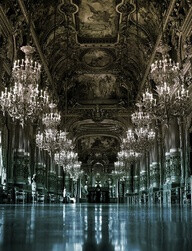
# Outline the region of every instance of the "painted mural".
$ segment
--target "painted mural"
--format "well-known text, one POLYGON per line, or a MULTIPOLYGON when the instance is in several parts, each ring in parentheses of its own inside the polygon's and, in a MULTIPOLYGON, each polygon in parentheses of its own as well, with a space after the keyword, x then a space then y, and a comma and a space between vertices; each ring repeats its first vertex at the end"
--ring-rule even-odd
POLYGON ((78 36, 82 38, 113 38, 117 37, 118 27, 119 15, 116 11, 116 1, 112 0, 91 0, 75 1, 75 0, 72 2, 80 2, 75 4, 78 4, 79 10, 76 15, 76 23, 78 27, 78 36))
POLYGON ((114 75, 110 74, 85 74, 78 77, 78 83, 82 85, 81 89, 84 99, 91 99, 95 98, 102 99, 104 98, 105 99, 115 98, 117 93, 116 78, 114 75))
POLYGON ((95 149, 103 149, 103 151, 108 151, 108 150, 117 148, 118 144, 118 143, 117 139, 111 137, 103 136, 91 136, 89 137, 81 138, 78 143, 79 150, 86 149, 86 150, 95 149))
POLYGON ((104 50, 98 49, 90 49, 83 55, 82 60, 87 66, 95 68, 101 68, 109 66, 113 61, 113 57, 112 55, 108 53, 109 52, 104 50))

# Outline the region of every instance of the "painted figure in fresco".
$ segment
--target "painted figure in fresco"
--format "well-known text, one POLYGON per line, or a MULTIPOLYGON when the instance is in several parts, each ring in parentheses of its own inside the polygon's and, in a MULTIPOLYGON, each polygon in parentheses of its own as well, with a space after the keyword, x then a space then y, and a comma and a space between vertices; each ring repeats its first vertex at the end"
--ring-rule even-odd
POLYGON ((97 21, 110 22, 111 16, 112 15, 108 12, 104 10, 105 11, 101 10, 97 10, 92 6, 88 4, 89 7, 91 12, 92 12, 92 16, 88 17, 89 20, 97 21))

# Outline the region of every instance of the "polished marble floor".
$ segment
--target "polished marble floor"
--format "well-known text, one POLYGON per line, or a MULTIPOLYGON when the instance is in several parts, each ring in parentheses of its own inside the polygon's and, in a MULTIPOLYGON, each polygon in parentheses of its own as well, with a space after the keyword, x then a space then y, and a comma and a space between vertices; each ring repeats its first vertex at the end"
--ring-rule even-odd
POLYGON ((34 251, 38 250, 43 251, 112 251, 124 251, 128 250, 135 251, 155 251, 160 250, 167 251, 192 250, 192 210, 190 206, 181 207, 177 206, 167 207, 151 207, 137 206, 133 207, 123 204, 71 204, 57 205, 52 204, 48 205, 0 205, 0 251, 34 251))

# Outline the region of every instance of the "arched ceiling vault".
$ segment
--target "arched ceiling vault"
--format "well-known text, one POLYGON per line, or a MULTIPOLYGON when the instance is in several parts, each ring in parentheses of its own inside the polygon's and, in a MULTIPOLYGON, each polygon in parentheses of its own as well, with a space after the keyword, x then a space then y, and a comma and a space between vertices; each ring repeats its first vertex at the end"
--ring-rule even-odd
POLYGON ((4 41, 0 46, 4 48, 10 44, 7 54, 7 59, 3 67, 9 75, 13 58, 18 57, 19 47, 27 42, 27 37, 29 33, 29 22, 31 22, 30 37, 30 43, 36 47, 37 52, 36 57, 41 61, 44 70, 41 85, 48 88, 58 102, 58 106, 62 114, 62 126, 69 130, 70 136, 75 138, 80 157, 85 162, 94 157, 93 151, 98 152, 97 156, 103 156, 112 162, 116 159, 121 137, 130 125, 130 114, 149 73, 150 65, 154 59, 156 49, 160 42, 162 34, 162 27, 161 20, 164 19, 164 30, 170 34, 168 42, 174 47, 174 26, 179 18, 180 25, 183 21, 183 17, 191 7, 190 1, 170 0, 106 0, 28 0, 2 0, 0 7, 0 27, 1 37, 5 37, 4 41), (115 143, 118 146, 113 149, 115 143))

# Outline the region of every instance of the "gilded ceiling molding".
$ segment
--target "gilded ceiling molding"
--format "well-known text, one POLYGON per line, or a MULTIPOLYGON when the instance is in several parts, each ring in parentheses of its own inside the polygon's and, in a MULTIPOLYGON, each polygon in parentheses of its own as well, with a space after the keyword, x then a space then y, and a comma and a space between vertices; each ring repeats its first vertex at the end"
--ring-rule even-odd
POLYGON ((0 25, 2 28, 2 32, 5 37, 8 37, 13 34, 13 30, 11 25, 5 14, 3 9, 1 5, 0 7, 0 25))
POLYGON ((11 75, 11 68, 9 60, 12 60, 14 57, 15 47, 13 35, 13 29, 8 19, 5 14, 3 9, 1 5, 0 8, 0 28, 2 35, 5 40, 1 49, 0 57, 2 61, 3 68, 8 75, 11 75), (12 44, 10 45, 13 45, 8 48, 8 45, 12 44), (9 53, 9 57, 7 56, 9 53), (8 42, 9 40, 9 44, 8 42))

